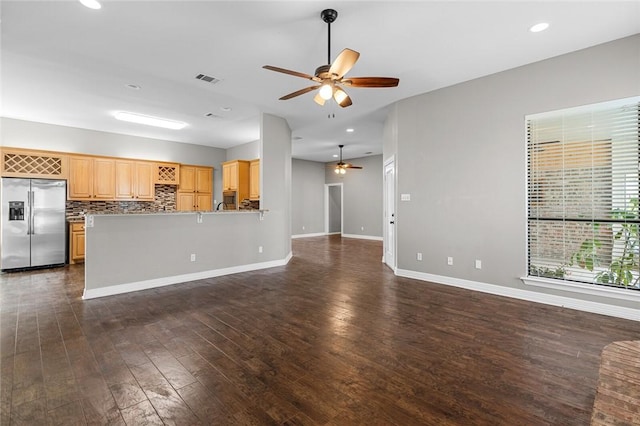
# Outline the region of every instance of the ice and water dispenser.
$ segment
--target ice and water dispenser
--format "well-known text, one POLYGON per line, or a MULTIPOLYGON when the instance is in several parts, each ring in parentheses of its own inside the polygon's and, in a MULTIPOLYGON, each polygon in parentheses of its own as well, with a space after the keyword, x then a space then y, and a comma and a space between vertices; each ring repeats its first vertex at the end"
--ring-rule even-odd
POLYGON ((24 221, 24 201, 9 201, 9 221, 24 221))

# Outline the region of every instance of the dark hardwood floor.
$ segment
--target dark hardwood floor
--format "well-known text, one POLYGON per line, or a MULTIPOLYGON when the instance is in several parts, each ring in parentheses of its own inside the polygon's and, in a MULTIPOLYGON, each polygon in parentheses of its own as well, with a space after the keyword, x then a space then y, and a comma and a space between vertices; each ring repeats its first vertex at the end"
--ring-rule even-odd
POLYGON ((395 277, 381 262, 381 242, 328 237, 293 240, 294 257, 287 266, 86 301, 82 301, 83 265, 31 272, 0 274, 1 363, 0 368, 0 424, 38 425, 113 424, 334 425, 589 425, 597 383, 600 355, 604 346, 614 341, 640 339, 639 323, 395 277))

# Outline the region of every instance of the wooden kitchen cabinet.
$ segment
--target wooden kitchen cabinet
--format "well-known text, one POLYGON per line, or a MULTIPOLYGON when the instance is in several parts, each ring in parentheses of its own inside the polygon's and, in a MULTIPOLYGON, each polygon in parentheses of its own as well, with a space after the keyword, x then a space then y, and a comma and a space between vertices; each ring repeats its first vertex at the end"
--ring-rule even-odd
POLYGON ((178 188, 176 199, 178 211, 209 211, 213 210, 212 202, 213 182, 213 168, 201 166, 181 165, 180 170, 180 184, 178 188))
POLYGON ((83 200, 87 201, 106 200, 111 200, 115 198, 115 160, 110 158, 83 156, 70 156, 69 161, 68 198, 72 200, 83 200))
POLYGON ((177 211, 212 211, 212 194, 203 193, 187 192, 177 192, 177 211))
POLYGON ((150 162, 127 160, 115 160, 115 198, 119 200, 154 201, 154 179, 155 167, 154 163, 150 162))
POLYGON ((260 200, 260 159, 250 160, 249 171, 249 200, 260 200))
POLYGON ((71 223, 70 228, 69 237, 70 235, 69 244, 69 263, 74 264, 77 262, 83 262, 85 258, 85 232, 84 223, 71 223))
POLYGON ((236 192, 236 203, 239 203, 243 200, 249 198, 249 169, 250 161, 244 160, 235 160, 222 163, 223 173, 223 191, 232 191, 236 192))
POLYGON ((155 184, 175 185, 179 185, 179 175, 180 165, 177 163, 155 162, 155 184))
POLYGON ((29 150, 17 148, 12 148, 0 147, 1 157, 1 177, 60 179, 68 179, 68 155, 57 152, 29 150))

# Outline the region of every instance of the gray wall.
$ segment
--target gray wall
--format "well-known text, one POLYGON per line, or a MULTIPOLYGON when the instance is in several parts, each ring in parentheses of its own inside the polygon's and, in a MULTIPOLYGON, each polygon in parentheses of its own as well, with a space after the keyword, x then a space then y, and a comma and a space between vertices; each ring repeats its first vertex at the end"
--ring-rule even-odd
POLYGON ((332 185, 328 187, 328 206, 327 210, 328 218, 328 233, 341 233, 342 229, 342 217, 341 213, 342 207, 342 185, 332 185))
POLYGON ((296 235, 324 233, 324 189, 325 171, 326 165, 322 163, 296 159, 292 159, 292 234, 296 235))
POLYGON ((267 210, 272 222, 270 231, 264 243, 269 243, 277 253, 291 253, 291 209, 292 205, 291 196, 292 169, 291 162, 291 131, 286 121, 279 117, 263 113, 261 121, 261 172, 262 188, 260 204, 261 208, 267 210))
POLYGON ((147 160, 175 162, 214 167, 214 198, 221 199, 221 163, 227 160, 225 149, 154 139, 62 126, 5 118, 0 118, 0 145, 9 147, 66 152, 147 160))
MULTIPOLYGON (((397 265, 402 269, 516 288, 525 288, 518 277, 526 275, 526 181, 525 115, 620 98, 640 95, 640 35, 631 37, 528 65, 400 101, 396 104, 385 125, 384 159, 396 156, 397 200, 402 193, 411 193, 411 201, 397 201, 397 265), (474 259, 482 259, 482 270, 474 269, 474 259), (423 262, 416 261, 416 252, 423 252, 423 262), (454 266, 447 266, 447 256, 454 257, 454 266)), ((590 300, 594 297, 563 293, 558 291, 526 287, 530 290, 590 300)), ((607 303, 637 308, 637 302, 612 300, 607 303)))
POLYGON ((347 160, 354 165, 364 166, 362 170, 347 170, 345 175, 336 175, 331 167, 325 169, 325 183, 343 183, 344 198, 343 215, 343 234, 382 238, 383 206, 383 164, 381 155, 377 155, 347 160))
POLYGON ((255 159, 260 158, 260 140, 247 143, 230 148, 226 149, 226 161, 237 160, 251 160, 255 159))

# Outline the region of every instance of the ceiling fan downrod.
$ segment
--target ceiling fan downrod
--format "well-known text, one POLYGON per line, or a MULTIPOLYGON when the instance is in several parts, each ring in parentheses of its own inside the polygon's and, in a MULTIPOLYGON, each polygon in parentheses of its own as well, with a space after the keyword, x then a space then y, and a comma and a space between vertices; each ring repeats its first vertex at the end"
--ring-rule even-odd
POLYGON ((331 64, 331 23, 337 19, 338 13, 335 9, 326 9, 321 12, 321 16, 322 20, 328 24, 328 55, 327 64, 331 64))

